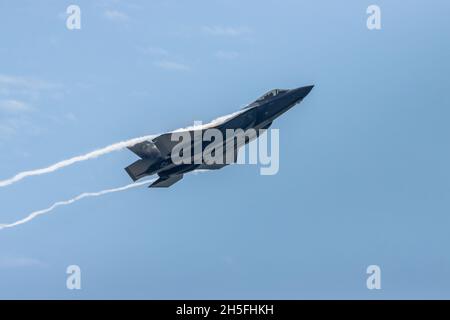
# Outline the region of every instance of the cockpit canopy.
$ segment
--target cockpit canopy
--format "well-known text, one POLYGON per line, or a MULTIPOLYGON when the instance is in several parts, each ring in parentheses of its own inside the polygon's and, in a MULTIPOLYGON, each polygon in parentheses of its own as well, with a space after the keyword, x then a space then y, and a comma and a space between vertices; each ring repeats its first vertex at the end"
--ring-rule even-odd
POLYGON ((274 89, 266 93, 262 96, 253 102, 249 104, 242 108, 242 109, 246 109, 259 104, 259 103, 267 100, 277 96, 290 90, 282 89, 274 89))
POLYGON ((263 101, 270 98, 274 97, 282 93, 284 93, 288 91, 289 90, 281 89, 273 89, 262 96, 256 100, 258 102, 263 101))

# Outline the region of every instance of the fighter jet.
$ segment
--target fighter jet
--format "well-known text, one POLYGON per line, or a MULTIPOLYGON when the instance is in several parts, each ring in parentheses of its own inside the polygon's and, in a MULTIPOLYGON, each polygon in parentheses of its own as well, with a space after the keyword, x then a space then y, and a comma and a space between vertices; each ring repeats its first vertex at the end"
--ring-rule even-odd
POLYGON ((169 132, 147 141, 141 142, 127 148, 141 158, 124 169, 134 181, 150 175, 157 174, 159 178, 148 187, 169 187, 181 179, 185 173, 200 169, 205 170, 216 170, 237 161, 238 149, 243 145, 258 137, 260 133, 269 128, 274 120, 304 99, 312 89, 314 85, 292 89, 273 89, 235 113, 218 121, 213 122, 212 124, 185 130, 182 134, 186 134, 193 139, 189 139, 183 151, 187 150, 185 158, 193 161, 174 161, 173 152, 178 143, 178 151, 180 147, 180 131, 169 132), (209 129, 218 129, 225 137, 231 128, 236 132, 241 132, 253 128, 256 136, 246 136, 244 140, 240 139, 240 143, 233 137, 221 140, 205 141, 201 140, 200 144, 196 143, 195 137, 201 136, 209 129), (216 148, 223 153, 224 162, 216 163, 205 163, 200 155, 208 146, 210 150, 215 147, 214 143, 219 144, 221 148, 216 148), (231 149, 234 158, 230 159, 226 155, 231 149))

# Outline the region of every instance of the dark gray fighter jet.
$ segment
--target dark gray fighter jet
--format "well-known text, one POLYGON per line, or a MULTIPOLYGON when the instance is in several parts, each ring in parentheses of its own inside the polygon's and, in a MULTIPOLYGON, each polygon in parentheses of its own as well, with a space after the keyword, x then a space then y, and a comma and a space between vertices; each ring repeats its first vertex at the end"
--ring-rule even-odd
POLYGON ((221 121, 190 130, 185 131, 189 136, 194 138, 189 141, 189 148, 195 152, 189 152, 189 156, 192 161, 187 161, 180 163, 173 161, 172 150, 179 143, 179 139, 174 139, 174 132, 163 134, 151 140, 139 143, 127 148, 142 158, 124 169, 134 181, 149 175, 158 174, 159 179, 148 187, 168 187, 182 179, 184 173, 199 169, 208 170, 219 169, 237 160, 237 150, 242 146, 258 136, 262 130, 268 129, 276 118, 304 99, 314 86, 306 86, 290 90, 275 89, 268 92, 239 111, 221 121), (207 146, 211 147, 216 141, 201 141, 200 147, 195 148, 195 137, 203 134, 207 130, 212 128, 217 129, 225 136, 228 129, 242 129, 242 131, 255 128, 256 137, 245 137, 240 144, 232 137, 232 143, 227 139, 220 140, 225 160, 220 163, 207 163, 195 161, 197 154, 204 151, 207 146), (225 154, 231 147, 234 152, 234 157, 230 161, 225 158, 225 154))

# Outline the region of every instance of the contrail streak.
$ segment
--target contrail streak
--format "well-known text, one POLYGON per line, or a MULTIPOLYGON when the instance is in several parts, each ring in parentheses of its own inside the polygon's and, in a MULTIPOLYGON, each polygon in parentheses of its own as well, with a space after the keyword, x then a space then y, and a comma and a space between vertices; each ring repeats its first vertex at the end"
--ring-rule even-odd
MULTIPOLYGON (((158 134, 154 135, 148 135, 112 144, 103 148, 92 151, 92 152, 66 159, 44 168, 20 172, 11 178, 4 180, 0 180, 0 187, 4 187, 15 183, 25 178, 32 176, 36 176, 53 172, 76 163, 96 158, 114 151, 118 151, 127 147, 132 146, 138 143, 155 138, 158 134)), ((175 130, 170 132, 190 130, 196 130, 205 129, 219 124, 234 116, 246 111, 247 110, 244 109, 215 119, 205 124, 192 126, 175 130)))
POLYGON ((96 197, 111 193, 123 191, 129 189, 138 187, 152 182, 157 179, 150 179, 141 182, 129 184, 128 185, 116 188, 103 190, 98 192, 93 192, 83 193, 71 199, 54 203, 53 205, 45 209, 40 210, 32 212, 26 217, 22 219, 12 223, 8 224, 0 224, 0 230, 2 229, 15 227, 19 225, 24 224, 28 222, 41 215, 49 213, 58 207, 63 206, 69 205, 85 198, 92 197, 96 197))
POLYGON ((148 135, 150 136, 145 136, 131 139, 126 141, 119 142, 97 150, 87 153, 83 155, 73 157, 56 163, 48 167, 39 169, 21 172, 17 174, 12 178, 0 181, 0 187, 4 187, 10 185, 19 181, 27 177, 40 175, 52 172, 79 162, 85 161, 91 159, 93 159, 111 152, 120 150, 126 147, 131 146, 149 139, 153 139, 156 135, 148 135))

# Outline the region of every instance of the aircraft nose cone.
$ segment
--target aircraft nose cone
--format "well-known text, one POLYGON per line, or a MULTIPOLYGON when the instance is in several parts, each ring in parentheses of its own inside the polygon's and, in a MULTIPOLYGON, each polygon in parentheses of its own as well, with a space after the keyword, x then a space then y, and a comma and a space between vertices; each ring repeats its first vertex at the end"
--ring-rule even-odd
POLYGON ((311 85, 309 86, 301 87, 293 90, 294 92, 295 97, 298 99, 302 99, 307 96, 314 86, 315 85, 311 85))

